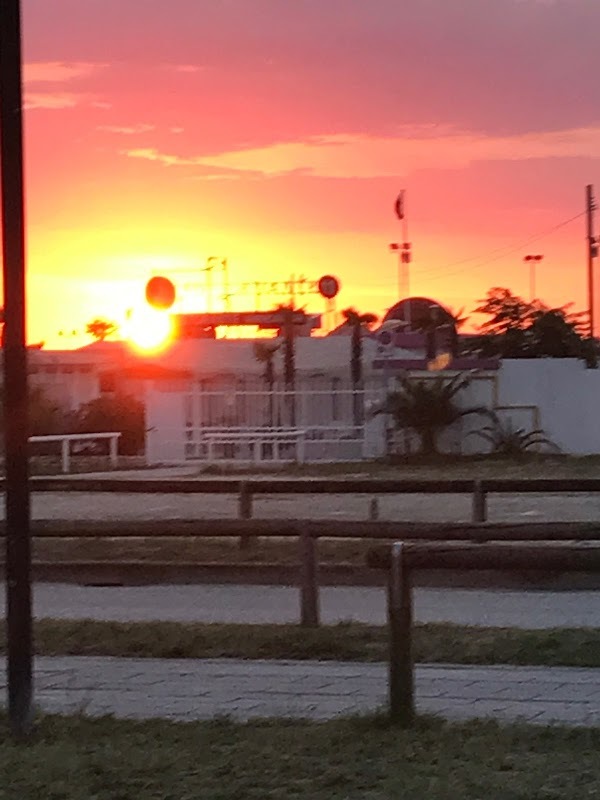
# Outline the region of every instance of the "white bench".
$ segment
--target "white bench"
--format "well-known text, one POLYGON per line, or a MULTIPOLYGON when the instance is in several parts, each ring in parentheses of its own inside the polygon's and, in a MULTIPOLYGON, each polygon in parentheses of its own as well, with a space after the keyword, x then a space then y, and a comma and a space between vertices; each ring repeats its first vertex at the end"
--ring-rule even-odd
POLYGON ((209 463, 214 462, 214 449, 216 445, 230 444, 234 445, 244 443, 252 446, 254 463, 262 462, 263 444, 270 444, 273 448, 273 461, 280 461, 280 445, 294 444, 296 449, 296 462, 303 463, 305 456, 305 445, 306 431, 302 429, 288 428, 262 427, 264 428, 202 428, 200 441, 207 444, 207 459, 209 463))
POLYGON ((32 436, 27 440, 31 443, 46 442, 61 442, 62 472, 67 474, 70 470, 71 442, 87 441, 105 439, 109 439, 109 455, 111 466, 118 467, 118 439, 122 436, 121 432, 103 432, 101 433, 89 433, 73 434, 32 436))

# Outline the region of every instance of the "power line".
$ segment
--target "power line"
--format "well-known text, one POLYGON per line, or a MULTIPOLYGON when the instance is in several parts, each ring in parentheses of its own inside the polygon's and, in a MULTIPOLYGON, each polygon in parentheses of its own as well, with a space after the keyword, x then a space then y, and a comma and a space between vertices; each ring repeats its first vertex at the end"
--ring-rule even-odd
POLYGON ((584 216, 586 212, 584 211, 577 214, 572 217, 557 224, 543 232, 530 237, 517 245, 500 248, 489 252, 483 261, 480 262, 481 256, 470 258, 457 262, 453 262, 442 268, 419 273, 419 277, 433 277, 437 276, 450 277, 471 270, 475 270, 488 265, 519 251, 531 244, 545 238, 560 229, 570 224, 576 220, 584 216), (466 268, 447 273, 446 270, 472 261, 480 261, 476 264, 466 268))

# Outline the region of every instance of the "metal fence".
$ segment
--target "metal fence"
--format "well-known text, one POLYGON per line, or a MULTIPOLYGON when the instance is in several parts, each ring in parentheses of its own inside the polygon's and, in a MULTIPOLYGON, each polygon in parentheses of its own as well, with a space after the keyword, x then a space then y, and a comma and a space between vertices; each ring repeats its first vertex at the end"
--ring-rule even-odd
POLYGON ((355 390, 338 378, 325 378, 300 381, 294 390, 278 381, 266 390, 264 380, 243 378, 235 381, 199 380, 180 388, 170 405, 170 412, 153 421, 152 446, 148 451, 160 455, 160 451, 177 453, 180 461, 274 463, 360 460, 364 455, 365 420, 370 406, 380 395, 381 389, 377 387, 355 390))

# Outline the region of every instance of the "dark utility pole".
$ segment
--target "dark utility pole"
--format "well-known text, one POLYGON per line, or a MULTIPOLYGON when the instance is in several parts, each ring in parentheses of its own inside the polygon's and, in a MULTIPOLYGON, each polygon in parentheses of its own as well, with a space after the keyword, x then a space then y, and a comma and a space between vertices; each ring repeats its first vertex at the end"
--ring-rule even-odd
POLYGON ((3 252, 4 310, 4 420, 6 491, 7 674, 9 717, 13 735, 23 738, 30 730, 32 719, 32 666, 33 662, 30 537, 30 507, 28 477, 28 422, 25 277, 25 241, 22 108, 20 0, 0 0, 0 145, 3 252))
POLYGON ((594 212, 596 208, 593 193, 593 185, 586 185, 586 210, 587 232, 586 240, 587 242, 587 271, 588 293, 589 336, 593 340, 595 331, 594 320, 594 260, 598 254, 598 244, 594 234, 594 212))

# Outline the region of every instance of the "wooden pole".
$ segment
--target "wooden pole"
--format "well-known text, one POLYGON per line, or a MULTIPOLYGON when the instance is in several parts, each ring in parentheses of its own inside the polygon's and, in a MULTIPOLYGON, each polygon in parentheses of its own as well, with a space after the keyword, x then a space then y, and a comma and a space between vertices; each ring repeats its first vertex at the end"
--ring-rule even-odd
POLYGON ((369 521, 375 521, 379 520, 379 509, 378 498, 375 497, 370 499, 369 508, 369 521))
POLYGON ((397 543, 392 546, 388 593, 389 647, 390 651, 389 670, 390 719, 403 727, 409 727, 414 719, 415 712, 414 703, 414 667, 412 659, 412 597, 410 573, 403 564, 403 543, 397 543))
POLYGON ((30 512, 28 447, 28 384, 26 334, 25 245, 21 55, 20 0, 0 0, 0 141, 3 251, 4 311, 4 408, 6 519, 7 671, 9 717, 12 733, 18 737, 26 736, 31 729, 33 714, 33 646, 32 623, 30 512))
MULTIPOLYGON (((253 508, 253 496, 246 481, 240 481, 239 504, 239 518, 243 520, 248 520, 252 518, 253 508)), ((239 545, 240 549, 246 549, 250 547, 251 541, 251 537, 247 536, 241 536, 240 538, 239 545)))
POLYGON ((301 625, 307 627, 317 627, 319 623, 319 598, 317 552, 317 543, 315 538, 311 536, 309 531, 303 526, 300 537, 301 577, 300 589, 301 611, 301 625))
POLYGON ((485 522, 487 519, 487 495, 480 480, 474 481, 472 499, 472 522, 485 522))
POLYGON ((587 280, 588 302, 589 335, 592 340, 595 334, 595 311, 594 306, 595 302, 594 291, 594 260, 596 252, 596 242, 594 234, 594 215, 595 205, 593 193, 593 185, 587 185, 585 194, 586 198, 586 228, 587 250, 587 280))

